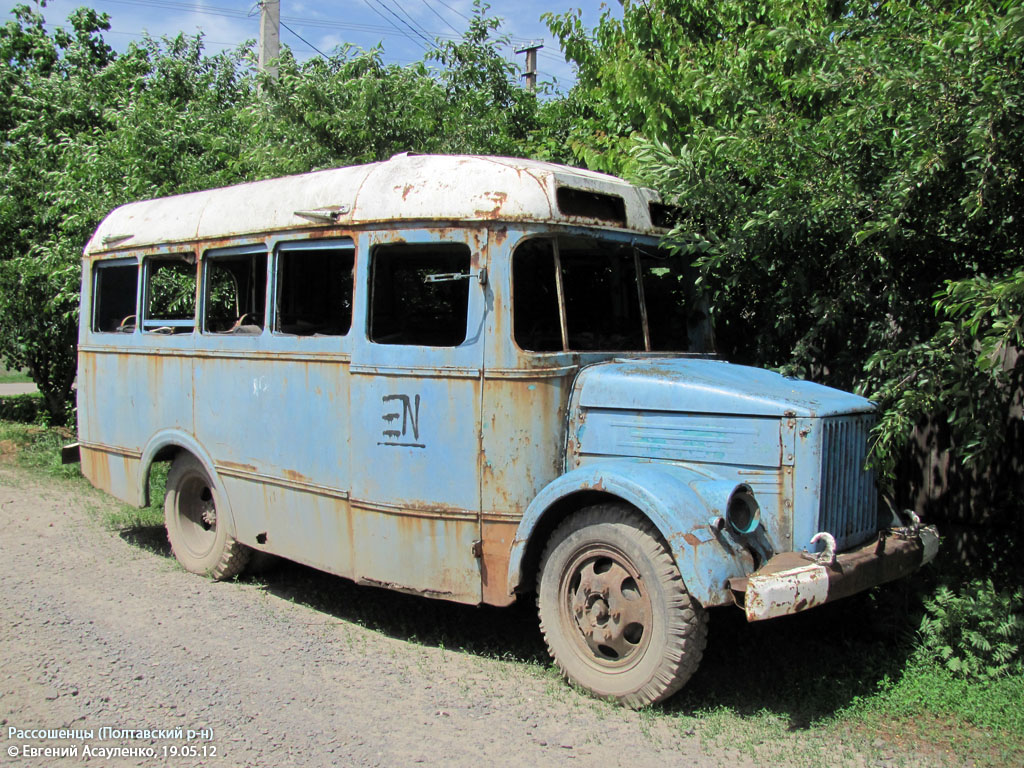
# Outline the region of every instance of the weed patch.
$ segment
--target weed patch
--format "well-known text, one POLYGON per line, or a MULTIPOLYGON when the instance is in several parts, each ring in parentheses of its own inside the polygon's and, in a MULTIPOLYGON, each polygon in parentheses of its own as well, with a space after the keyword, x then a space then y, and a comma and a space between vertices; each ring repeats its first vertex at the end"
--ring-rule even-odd
POLYGON ((82 478, 78 464, 62 465, 60 450, 63 445, 74 441, 74 435, 69 429, 56 427, 51 428, 8 421, 0 420, 0 460, 12 461, 20 466, 45 473, 50 476, 67 479, 82 478))

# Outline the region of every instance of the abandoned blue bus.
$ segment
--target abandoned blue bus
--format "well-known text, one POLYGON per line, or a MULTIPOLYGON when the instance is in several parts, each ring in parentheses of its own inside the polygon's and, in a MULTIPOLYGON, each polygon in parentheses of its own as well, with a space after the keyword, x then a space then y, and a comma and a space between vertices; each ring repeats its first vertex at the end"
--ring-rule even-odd
POLYGON ((680 688, 697 667, 705 646, 708 607, 736 604, 751 621, 794 613, 905 575, 936 555, 936 529, 880 508, 865 454, 875 406, 858 396, 718 359, 707 309, 686 260, 661 248, 668 213, 656 193, 610 176, 553 164, 506 158, 404 154, 386 161, 128 204, 109 213, 84 250, 78 375, 79 451, 84 475, 97 487, 131 504, 145 505, 154 462, 170 462, 164 513, 174 556, 187 570, 225 580, 241 572, 254 552, 280 556, 362 583, 471 604, 508 605, 520 595, 536 593, 543 636, 563 675, 595 694, 635 707, 660 701, 680 688))

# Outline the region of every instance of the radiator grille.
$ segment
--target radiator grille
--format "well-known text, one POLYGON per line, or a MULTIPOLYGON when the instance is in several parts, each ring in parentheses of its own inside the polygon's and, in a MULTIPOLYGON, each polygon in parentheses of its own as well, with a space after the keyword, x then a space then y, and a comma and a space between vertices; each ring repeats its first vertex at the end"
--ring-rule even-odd
POLYGON ((821 504, 818 529, 832 533, 840 551, 863 542, 877 531, 877 494, 874 473, 864 469, 868 443, 868 434, 875 421, 873 414, 823 419, 824 434, 822 445, 821 504))

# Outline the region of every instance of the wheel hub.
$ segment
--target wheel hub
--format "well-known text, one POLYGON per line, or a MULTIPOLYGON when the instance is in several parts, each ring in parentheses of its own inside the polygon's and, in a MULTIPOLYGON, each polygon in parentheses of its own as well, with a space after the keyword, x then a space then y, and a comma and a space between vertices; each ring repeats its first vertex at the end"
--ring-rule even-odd
POLYGON ((573 578, 568 580, 566 597, 571 606, 573 621, 582 641, 590 651, 594 659, 603 663, 621 663, 633 657, 643 646, 648 634, 652 615, 650 599, 640 587, 641 581, 631 564, 608 556, 591 556, 577 562, 573 578))
POLYGON ((201 518, 204 525, 207 529, 215 528, 217 517, 215 507, 211 501, 206 503, 203 508, 201 514, 201 518))

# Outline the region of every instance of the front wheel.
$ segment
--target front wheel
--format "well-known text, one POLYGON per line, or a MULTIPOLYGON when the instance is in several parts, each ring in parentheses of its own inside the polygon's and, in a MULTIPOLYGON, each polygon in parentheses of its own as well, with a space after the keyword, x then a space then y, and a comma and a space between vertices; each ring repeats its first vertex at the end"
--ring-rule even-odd
POLYGON ((248 559, 249 550, 238 542, 228 533, 226 521, 218 513, 216 492, 202 464, 191 454, 181 453, 174 461, 167 477, 165 503, 165 523, 172 550, 179 563, 188 571, 209 576, 218 580, 228 579, 242 571, 248 559))
POLYGON ((626 504, 602 504, 583 509, 569 516, 554 532, 542 557, 538 603, 541 627, 549 650, 566 678, 596 695, 636 709, 663 700, 681 688, 697 668, 706 643, 707 621, 703 608, 688 594, 674 561, 651 524, 626 504))

